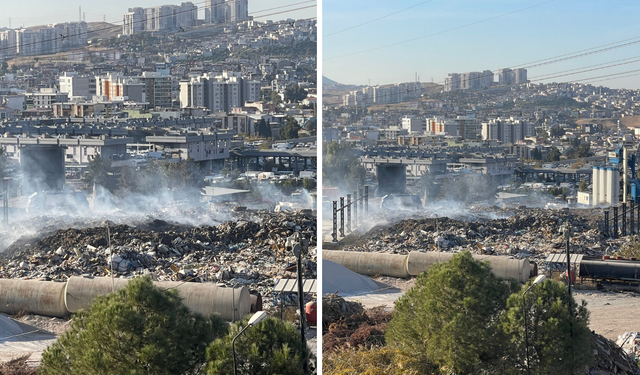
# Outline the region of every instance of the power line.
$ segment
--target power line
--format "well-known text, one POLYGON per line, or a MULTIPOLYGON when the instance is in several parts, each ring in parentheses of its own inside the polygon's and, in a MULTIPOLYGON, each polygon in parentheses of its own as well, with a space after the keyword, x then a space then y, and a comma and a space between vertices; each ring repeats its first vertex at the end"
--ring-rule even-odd
POLYGON ((316 0, 306 0, 308 1, 304 1, 290 4, 278 7, 264 9, 262 10, 254 11, 253 14, 260 13, 267 11, 271 11, 272 10, 281 8, 286 7, 302 4, 312 2, 316 2, 316 0))
MULTIPOLYGON (((564 54, 523 64, 519 66, 526 67, 534 67, 546 65, 550 65, 556 63, 590 55, 610 51, 616 49, 633 45, 640 43, 640 37, 634 37, 614 42, 564 54)), ((577 68, 561 72, 557 72, 544 75, 545 78, 540 78, 535 80, 544 80, 565 75, 557 75, 560 73, 565 73, 602 65, 609 63, 604 63, 585 67, 577 68)), ((629 60, 634 58, 627 58, 629 59, 616 60, 612 62, 619 62, 629 60)), ((478 79, 489 77, 489 75, 479 75, 478 79)), ((627 64, 628 63, 612 64, 610 67, 627 64)), ((435 84, 444 84, 446 81, 439 81, 435 84)), ((333 94, 325 94, 325 96, 340 96, 333 94)), ((512 66, 507 69, 517 69, 517 66, 512 66)), ((589 69, 582 72, 597 70, 599 69, 589 69)), ((491 77, 495 76, 492 72, 491 77)), ((408 99, 412 101, 416 99, 408 99)), ((411 91, 415 92, 416 90, 411 91)))
POLYGON ((391 16, 419 6, 432 1, 433 0, 429 0, 422 2, 413 6, 379 17, 359 24, 340 30, 323 36, 324 38, 332 36, 343 32, 357 28, 364 25, 369 24, 374 22, 391 16))
POLYGON ((322 59, 326 61, 364 53, 386 48, 415 41, 429 37, 438 35, 457 30, 461 29, 492 20, 500 18, 530 9, 556 1, 557 0, 549 0, 544 2, 540 3, 534 5, 498 15, 474 22, 449 29, 418 37, 394 43, 369 49, 322 59))

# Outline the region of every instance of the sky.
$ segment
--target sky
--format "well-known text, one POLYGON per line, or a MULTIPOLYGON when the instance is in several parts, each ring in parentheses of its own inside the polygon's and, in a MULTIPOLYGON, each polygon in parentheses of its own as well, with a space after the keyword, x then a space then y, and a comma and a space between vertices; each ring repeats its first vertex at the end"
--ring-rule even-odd
POLYGON ((414 81, 417 73, 421 82, 443 83, 447 74, 489 70, 497 73, 499 68, 519 68, 529 66, 533 62, 605 45, 612 47, 628 42, 628 46, 528 68, 528 77, 533 83, 550 82, 579 82, 614 88, 640 89, 640 29, 637 25, 637 16, 640 12, 640 3, 636 0, 540 0, 536 1, 506 0, 473 1, 467 0, 405 0, 401 1, 377 0, 322 0, 322 75, 344 84, 372 85, 414 81), (587 69, 592 71, 556 77, 561 74, 575 73, 587 69))
MULTIPOLYGON (((105 21, 121 25, 124 14, 132 7, 147 7, 172 4, 178 5, 186 0, 122 0, 94 1, 42 0, 30 0, 26 1, 7 1, 2 4, 2 15, 0 19, 0 27, 9 27, 9 18, 11 18, 11 28, 17 28, 24 25, 26 27, 60 22, 79 21, 79 6, 85 14, 87 22, 105 21)), ((316 17, 318 8, 312 7, 269 16, 263 18, 259 16, 316 5, 317 1, 293 0, 248 0, 249 16, 254 15, 256 20, 263 21, 270 19, 274 21, 289 18, 298 19, 316 17), (283 8, 262 12, 260 11, 279 7, 283 8)), ((190 0, 199 8, 199 18, 204 18, 204 1, 198 0, 190 0)))

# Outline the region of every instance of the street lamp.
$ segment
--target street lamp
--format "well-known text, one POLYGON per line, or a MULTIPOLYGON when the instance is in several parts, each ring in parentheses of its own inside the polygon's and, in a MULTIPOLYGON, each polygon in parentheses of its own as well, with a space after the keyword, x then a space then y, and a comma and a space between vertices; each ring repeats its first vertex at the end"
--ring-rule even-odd
POLYGON ((232 343, 233 359, 234 371, 234 375, 237 375, 236 358, 235 345, 235 341, 244 331, 250 327, 255 325, 261 322, 267 318, 267 313, 263 311, 258 311, 251 317, 249 321, 247 326, 245 327, 233 338, 232 343))
POLYGON ((525 304, 525 296, 528 291, 534 286, 540 283, 545 280, 546 276, 544 274, 536 277, 532 284, 527 288, 523 294, 523 302, 522 307, 523 305, 524 324, 525 340, 526 360, 527 370, 527 374, 530 375, 529 359, 528 344, 527 320, 525 304))

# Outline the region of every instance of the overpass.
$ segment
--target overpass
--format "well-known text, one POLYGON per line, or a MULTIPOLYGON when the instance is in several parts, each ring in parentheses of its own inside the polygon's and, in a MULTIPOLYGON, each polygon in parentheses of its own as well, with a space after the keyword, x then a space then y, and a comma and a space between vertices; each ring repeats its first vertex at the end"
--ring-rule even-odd
POLYGON ((252 149, 231 151, 230 156, 236 163, 239 169, 246 171, 253 170, 264 170, 265 165, 271 165, 275 166, 284 165, 286 169, 292 171, 297 174, 299 171, 307 169, 317 169, 317 149, 301 148, 296 148, 288 150, 280 150, 274 149, 258 150, 252 149))

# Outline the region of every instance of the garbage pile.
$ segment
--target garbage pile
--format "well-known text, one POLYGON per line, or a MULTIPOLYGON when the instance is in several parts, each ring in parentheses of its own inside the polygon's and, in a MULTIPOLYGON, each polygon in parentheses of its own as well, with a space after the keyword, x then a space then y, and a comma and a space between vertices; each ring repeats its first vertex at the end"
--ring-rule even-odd
POLYGON ((594 333, 592 337, 595 345, 594 355, 595 353, 595 364, 590 369, 589 375, 607 375, 611 374, 630 375, 640 375, 640 369, 634 356, 627 353, 620 345, 621 340, 627 333, 620 336, 617 344, 601 336, 594 333))
POLYGON ((633 356, 637 360, 640 355, 640 332, 626 332, 619 336, 616 342, 616 344, 622 348, 628 355, 633 356))
POLYGON ((368 348, 386 345, 384 336, 387 324, 393 315, 383 306, 366 309, 358 302, 347 301, 336 294, 330 294, 323 297, 323 355, 349 348, 368 348))
POLYGON ((567 210, 555 211, 532 208, 522 208, 509 217, 490 220, 468 222, 445 217, 415 218, 403 220, 389 226, 374 227, 365 234, 344 238, 344 250, 406 254, 412 251, 458 251, 467 250, 481 254, 511 255, 517 258, 528 258, 541 261, 550 253, 559 253, 564 251, 565 241, 562 230, 565 223, 570 223, 574 232, 571 238, 571 253, 593 256, 615 253, 632 240, 632 235, 615 239, 604 238, 597 225, 601 213, 588 210, 567 210))
POLYGON ((285 240, 297 231, 310 240, 309 254, 304 260, 305 278, 317 278, 316 259, 317 234, 316 218, 309 210, 281 213, 248 210, 241 212, 236 221, 227 221, 216 226, 193 226, 172 223, 156 219, 130 225, 112 224, 79 229, 61 229, 43 238, 21 238, 0 254, 0 277, 65 281, 71 276, 109 276, 129 278, 149 273, 155 280, 170 281, 214 282, 227 286, 245 286, 262 294, 264 307, 269 309, 274 303, 272 289, 276 278, 295 278, 295 256, 285 250, 285 240))

